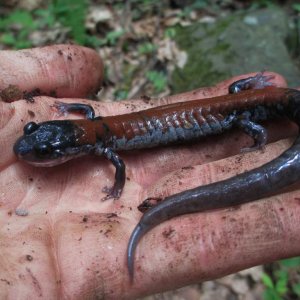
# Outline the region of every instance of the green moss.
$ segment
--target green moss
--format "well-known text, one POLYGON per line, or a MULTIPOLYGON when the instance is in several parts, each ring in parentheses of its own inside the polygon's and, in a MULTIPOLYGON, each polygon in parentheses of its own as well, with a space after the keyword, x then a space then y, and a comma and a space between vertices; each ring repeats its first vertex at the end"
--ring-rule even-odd
POLYGON ((194 24, 189 27, 176 27, 176 34, 175 38, 179 48, 187 52, 188 56, 188 61, 184 68, 175 70, 172 76, 173 93, 185 91, 209 85, 213 85, 222 80, 229 78, 233 75, 241 74, 258 71, 264 68, 270 70, 279 72, 285 76, 291 86, 298 86, 297 79, 299 76, 299 71, 295 68, 299 61, 293 62, 288 52, 289 48, 286 46, 285 41, 289 28, 287 25, 286 16, 280 8, 273 7, 273 9, 252 11, 237 13, 219 20, 215 23, 211 24, 194 24), (249 18, 256 21, 256 23, 247 23, 245 17, 249 18), (274 32, 279 33, 274 36, 274 32))
MULTIPOLYGON (((205 86, 210 86, 226 77, 226 73, 219 70, 214 65, 212 57, 217 55, 221 55, 225 52, 230 51, 230 44, 226 42, 217 41, 211 37, 216 35, 218 35, 230 24, 228 20, 220 22, 219 26, 213 27, 209 23, 208 25, 196 24, 188 28, 177 28, 176 31, 177 32, 176 39, 181 49, 187 49, 189 57, 187 63, 183 69, 177 68, 172 75, 173 91, 175 93, 181 92, 205 86)), ((231 60, 233 54, 228 56, 228 60, 231 60)))
POLYGON ((214 54, 223 53, 225 51, 229 50, 230 46, 228 43, 217 43, 215 47, 211 49, 211 52, 214 54))
POLYGON ((201 51, 196 52, 191 52, 189 61, 183 69, 177 68, 174 72, 172 78, 173 85, 172 90, 176 93, 194 89, 205 86, 211 86, 212 84, 221 80, 225 77, 225 74, 214 69, 212 62, 208 59, 206 59, 207 55, 201 51))
POLYGON ((233 22, 236 20, 237 16, 230 16, 225 19, 221 19, 216 23, 208 27, 206 32, 207 36, 220 36, 232 23, 233 22))

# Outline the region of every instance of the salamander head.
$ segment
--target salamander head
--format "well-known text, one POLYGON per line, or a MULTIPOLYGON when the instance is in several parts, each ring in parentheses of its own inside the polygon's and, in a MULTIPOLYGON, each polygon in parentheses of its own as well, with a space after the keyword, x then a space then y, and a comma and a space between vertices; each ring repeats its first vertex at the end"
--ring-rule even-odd
POLYGON ((19 138, 14 145, 13 149, 18 158, 36 166, 54 166, 62 163, 77 156, 88 153, 91 149, 93 145, 81 145, 78 142, 79 138, 84 135, 84 130, 78 127, 74 122, 66 120, 62 120, 60 121, 53 121, 43 122, 38 124, 33 122, 26 124, 24 128, 24 135, 19 138))

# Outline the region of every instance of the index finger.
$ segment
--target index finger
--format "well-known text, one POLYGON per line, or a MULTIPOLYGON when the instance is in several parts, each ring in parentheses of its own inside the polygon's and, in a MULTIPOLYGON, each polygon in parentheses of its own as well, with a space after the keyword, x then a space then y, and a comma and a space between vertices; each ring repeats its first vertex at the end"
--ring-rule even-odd
POLYGON ((103 68, 102 62, 98 54, 94 50, 84 47, 73 45, 53 45, 53 46, 15 51, 0 51, 0 95, 2 100, 10 102, 16 100, 21 99, 23 94, 35 90, 39 90, 40 94, 61 97, 86 97, 90 94, 95 93, 99 88, 102 80, 103 68))

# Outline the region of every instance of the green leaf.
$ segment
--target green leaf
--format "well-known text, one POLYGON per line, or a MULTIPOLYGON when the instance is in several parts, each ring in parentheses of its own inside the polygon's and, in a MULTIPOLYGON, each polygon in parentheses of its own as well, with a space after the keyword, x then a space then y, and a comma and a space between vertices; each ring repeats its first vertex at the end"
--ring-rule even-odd
POLYGON ((295 294, 300 297, 300 283, 296 284, 294 284, 292 285, 292 289, 295 294))
POLYGON ((156 49, 156 45, 152 44, 154 43, 147 42, 142 44, 138 46, 138 52, 141 54, 146 54, 153 53, 156 49))
POLYGON ((285 279, 287 282, 288 278, 288 274, 287 270, 283 269, 279 269, 275 271, 274 274, 277 280, 278 279, 285 279))
POLYGON ((148 71, 146 74, 146 76, 150 82, 152 82, 153 85, 157 92, 161 92, 165 88, 167 83, 167 79, 164 73, 162 72, 152 71, 148 71))
POLYGON ((196 0, 192 6, 194 9, 202 9, 207 6, 209 6, 209 4, 207 0, 196 0))
POLYGON ((86 40, 86 45, 93 47, 99 47, 103 45, 105 45, 106 41, 104 42, 103 43, 103 39, 99 39, 99 38, 95 36, 91 36, 87 35, 86 40))
POLYGON ((278 294, 283 295, 288 291, 288 286, 287 288, 288 280, 287 278, 281 278, 276 282, 275 287, 275 288, 278 293, 278 294))
POLYGON ((50 5, 49 4, 48 9, 38 9, 34 11, 34 15, 38 17, 38 22, 40 26, 39 27, 45 26, 45 25, 49 27, 54 26, 55 22, 56 22, 52 5, 50 5))
POLYGON ((118 90, 114 93, 116 100, 121 100, 126 99, 128 95, 128 91, 124 90, 118 90))
POLYGON ((32 29, 36 27, 35 23, 30 13, 26 11, 17 10, 10 14, 7 20, 10 25, 15 24, 19 24, 23 26, 24 27, 30 28, 32 29))
POLYGON ((17 49, 21 49, 28 48, 32 47, 32 45, 31 41, 27 40, 17 40, 16 44, 13 46, 17 49))
POLYGON ((271 289, 266 289, 263 294, 263 299, 266 300, 282 300, 281 296, 278 295, 275 290, 271 289))
POLYGON ((282 266, 290 268, 291 267, 299 267, 300 265, 300 257, 293 257, 295 258, 285 259, 280 261, 280 263, 282 266))
POLYGON ((176 36, 176 29, 173 27, 169 27, 168 29, 167 27, 164 33, 165 38, 166 37, 173 38, 176 36))
POLYGON ((115 45, 116 41, 124 34, 124 30, 115 30, 117 31, 112 31, 107 34, 106 37, 106 38, 110 45, 115 45))
POLYGON ((292 7, 293 9, 299 12, 300 12, 300 4, 293 4, 292 7))
POLYGON ((1 35, 1 42, 7 45, 14 45, 16 42, 16 40, 13 34, 9 33, 5 33, 1 35))
POLYGON ((87 0, 53 0, 53 11, 55 16, 64 26, 69 27, 72 35, 76 42, 80 44, 85 44, 87 36, 85 30, 84 21, 85 23, 85 17, 87 9, 87 0))
POLYGON ((287 289, 288 281, 288 273, 287 271, 283 269, 278 269, 280 270, 276 270, 274 273, 276 280, 275 285, 275 289, 278 293, 279 295, 283 295, 287 292, 288 288, 287 289))
POLYGON ((270 276, 265 273, 263 273, 262 276, 262 278, 261 278, 264 285, 269 288, 272 289, 274 289, 274 285, 272 280, 270 276))

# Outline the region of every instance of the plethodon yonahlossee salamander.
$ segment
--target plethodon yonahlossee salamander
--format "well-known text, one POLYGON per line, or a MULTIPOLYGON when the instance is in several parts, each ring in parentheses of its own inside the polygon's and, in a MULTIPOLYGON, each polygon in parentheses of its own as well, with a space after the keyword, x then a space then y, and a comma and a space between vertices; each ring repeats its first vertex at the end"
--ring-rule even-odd
POLYGON ((25 125, 23 135, 15 142, 14 151, 18 158, 32 165, 46 167, 53 166, 82 155, 90 154, 103 155, 112 162, 116 169, 114 186, 110 189, 107 188, 103 191, 109 194, 106 198, 120 198, 125 182, 125 164, 116 152, 123 150, 139 149, 185 142, 198 139, 209 135, 219 134, 235 126, 241 128, 251 136, 255 142, 253 149, 263 146, 266 141, 266 130, 256 122, 283 115, 286 111, 282 108, 287 101, 289 90, 277 88, 261 89, 269 85, 270 76, 265 76, 260 72, 256 76, 243 79, 236 82, 229 87, 229 91, 233 94, 218 97, 171 104, 131 113, 121 115, 102 117, 95 117, 94 109, 89 105, 76 103, 70 104, 58 102, 54 105, 60 113, 80 112, 85 114, 86 119, 72 120, 56 120, 39 123, 31 122, 25 125), (252 90, 241 91, 248 88, 252 90))

